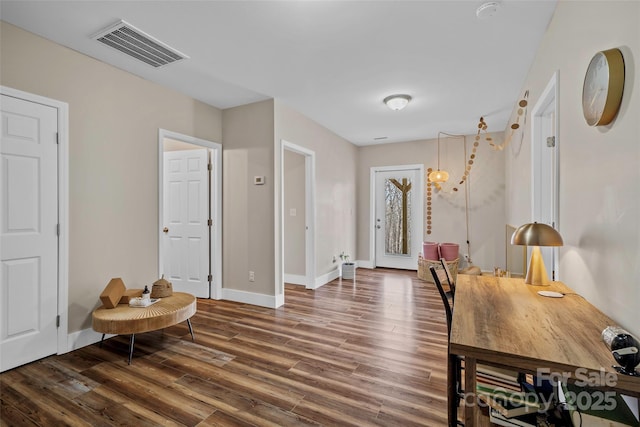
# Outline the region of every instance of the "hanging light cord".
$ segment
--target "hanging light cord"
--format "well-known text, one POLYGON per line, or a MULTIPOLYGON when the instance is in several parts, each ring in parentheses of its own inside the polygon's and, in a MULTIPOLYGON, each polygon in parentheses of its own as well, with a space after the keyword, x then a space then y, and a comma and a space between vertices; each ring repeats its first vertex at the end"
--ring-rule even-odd
POLYGON ((438 149, 437 153, 438 163, 437 170, 440 171, 440 135, 444 133, 445 132, 438 132, 438 149))
MULTIPOLYGON (((472 263, 470 254, 471 252, 470 245, 469 228, 469 200, 470 187, 469 179, 464 180, 465 190, 465 209, 466 231, 466 235, 467 253, 468 257, 467 262, 471 265, 472 263)), ((464 159, 464 166, 466 169, 467 149, 466 135, 451 134, 444 132, 438 132, 438 169, 439 171, 440 147, 440 134, 446 135, 450 137, 455 137, 463 139, 464 154, 463 161, 464 159)))
MULTIPOLYGON (((471 251, 470 247, 469 226, 469 208, 470 178, 465 181, 465 205, 466 227, 466 232, 467 254, 468 258, 467 261, 470 266, 472 263, 470 255, 471 251)), ((463 134, 464 159, 468 158, 467 157, 467 147, 466 138, 463 134)), ((466 162, 465 165, 466 168, 466 162)))

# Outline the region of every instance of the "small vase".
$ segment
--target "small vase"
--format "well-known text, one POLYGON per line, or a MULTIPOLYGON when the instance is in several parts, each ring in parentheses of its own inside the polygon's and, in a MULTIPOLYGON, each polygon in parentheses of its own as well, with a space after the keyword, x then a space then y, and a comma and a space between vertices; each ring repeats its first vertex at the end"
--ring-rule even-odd
POLYGON ((342 270, 341 274, 343 279, 345 279, 350 280, 355 279, 355 264, 353 263, 343 263, 342 266, 342 270))

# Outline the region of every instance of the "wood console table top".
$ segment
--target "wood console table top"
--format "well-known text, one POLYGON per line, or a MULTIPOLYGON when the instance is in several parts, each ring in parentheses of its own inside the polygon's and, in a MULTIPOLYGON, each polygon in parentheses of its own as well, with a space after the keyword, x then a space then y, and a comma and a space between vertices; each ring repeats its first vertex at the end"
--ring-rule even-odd
MULTIPOLYGON (((640 378, 618 374, 611 366, 616 362, 601 337, 602 330, 616 323, 561 282, 554 282, 549 286, 527 286, 522 278, 501 278, 489 276, 458 275, 450 344, 451 353, 465 356, 465 366, 469 369, 464 373, 468 384, 475 390, 475 363, 481 361, 516 368, 522 371, 535 373, 540 368, 557 373, 569 372, 574 379, 576 372, 590 378, 603 380, 609 374, 618 376, 615 387, 610 387, 626 395, 640 396, 640 378), (562 298, 551 298, 538 295, 539 290, 556 291, 567 294, 562 298)), ((466 425, 473 426, 479 415, 472 408, 466 408, 466 425)))
POLYGON ((120 304, 111 310, 102 306, 94 310, 92 317, 92 326, 95 331, 108 334, 134 334, 152 331, 172 326, 190 319, 196 312, 197 299, 192 295, 186 293, 174 292, 172 296, 162 298, 157 302, 147 307, 131 307, 127 304, 120 304))

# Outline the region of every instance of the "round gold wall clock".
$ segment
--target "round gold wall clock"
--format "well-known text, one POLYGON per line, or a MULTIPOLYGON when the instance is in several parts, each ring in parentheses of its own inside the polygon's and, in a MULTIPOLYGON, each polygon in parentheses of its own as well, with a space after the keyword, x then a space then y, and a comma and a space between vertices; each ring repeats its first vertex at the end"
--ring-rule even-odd
POLYGON ((625 77, 624 60, 620 49, 611 49, 596 53, 592 59, 587 69, 584 81, 582 99, 583 114, 588 125, 593 126, 607 125, 613 120, 618 112, 622 99, 625 77))

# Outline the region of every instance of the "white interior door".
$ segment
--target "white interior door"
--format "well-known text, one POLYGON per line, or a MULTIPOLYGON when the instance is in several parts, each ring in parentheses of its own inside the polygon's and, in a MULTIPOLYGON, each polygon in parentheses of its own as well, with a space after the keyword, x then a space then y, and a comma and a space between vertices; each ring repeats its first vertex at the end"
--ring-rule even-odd
POLYGON ((0 165, 1 199, 0 214, 1 294, 0 311, 0 372, 41 358, 57 352, 58 252, 57 109, 40 104, 2 95, 1 110, 1 161, 0 165))
MULTIPOLYGON (((558 230, 558 196, 559 192, 558 163, 557 98, 557 75, 554 75, 541 97, 532 110, 532 166, 533 170, 532 189, 533 200, 532 204, 533 210, 532 215, 533 221, 546 224, 558 230)), ((551 280, 558 280, 558 250, 554 247, 540 247, 546 269, 551 280)))
POLYGON ((164 152, 163 215, 164 221, 162 243, 163 257, 162 274, 172 283, 174 291, 186 292, 202 298, 210 298, 209 259, 210 238, 209 213, 209 194, 210 190, 208 165, 209 161, 207 148, 181 151, 164 152))
POLYGON ((422 239, 422 183, 420 169, 400 169, 398 170, 380 170, 375 172, 375 216, 374 220, 375 236, 375 266, 382 267, 417 270, 418 256, 422 239))

